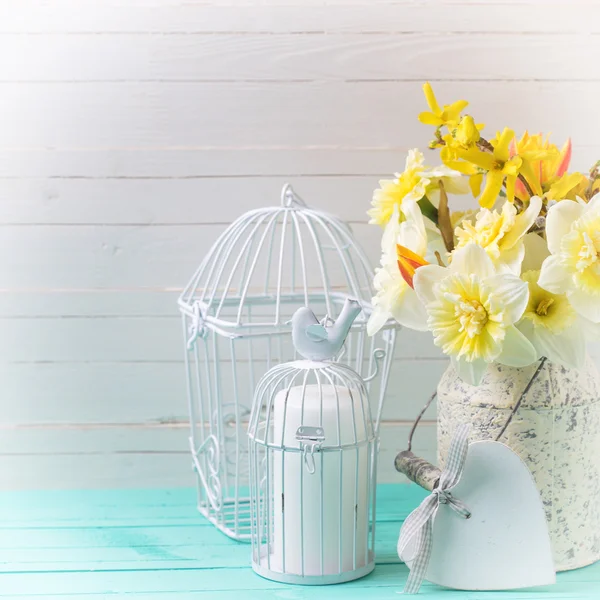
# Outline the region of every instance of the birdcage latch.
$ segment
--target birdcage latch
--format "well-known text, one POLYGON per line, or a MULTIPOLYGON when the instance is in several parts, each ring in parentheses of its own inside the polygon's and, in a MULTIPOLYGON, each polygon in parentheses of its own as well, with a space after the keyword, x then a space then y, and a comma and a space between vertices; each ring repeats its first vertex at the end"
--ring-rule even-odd
POLYGON ((296 432, 296 438, 300 443, 300 448, 302 449, 305 465, 309 473, 312 474, 315 472, 314 452, 319 450, 325 439, 324 431, 322 427, 306 426, 299 426, 296 432))

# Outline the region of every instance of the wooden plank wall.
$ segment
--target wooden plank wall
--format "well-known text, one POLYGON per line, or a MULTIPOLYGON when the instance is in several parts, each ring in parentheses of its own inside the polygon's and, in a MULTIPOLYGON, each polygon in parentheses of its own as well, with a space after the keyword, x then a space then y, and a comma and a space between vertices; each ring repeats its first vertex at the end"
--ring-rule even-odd
MULTIPOLYGON (((596 2, 528 0, 476 1, 271 0, 215 2, 192 0, 0 0, 0 254, 2 262, 0 290, 0 488, 185 485, 192 482, 186 451, 186 410, 176 296, 213 240, 236 213, 277 201, 281 184, 289 180, 311 204, 336 212, 349 221, 373 261, 377 260, 380 231, 365 224, 365 212, 378 179, 402 168, 406 149, 427 143, 430 132, 415 119, 424 106, 420 82, 429 79, 442 99, 469 98, 473 112, 493 129, 509 124, 517 130, 552 131, 557 141, 573 136, 575 166, 584 169, 600 155, 597 127, 600 43, 600 8, 596 2)), ((383 430, 382 480, 395 480, 390 459, 403 442, 408 426, 446 365, 427 337, 403 333, 383 430)), ((433 457, 435 431, 432 411, 418 438, 418 450, 433 457)))

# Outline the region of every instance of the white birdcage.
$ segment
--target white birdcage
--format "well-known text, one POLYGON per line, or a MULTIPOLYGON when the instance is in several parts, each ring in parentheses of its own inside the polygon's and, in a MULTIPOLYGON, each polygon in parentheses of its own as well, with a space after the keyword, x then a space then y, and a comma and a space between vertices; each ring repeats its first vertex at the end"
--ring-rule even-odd
POLYGON ((372 397, 376 398, 378 423, 395 344, 396 326, 391 322, 375 337, 366 334, 366 323, 370 312, 372 268, 348 226, 336 217, 310 208, 286 184, 282 192, 281 205, 249 211, 233 222, 214 244, 180 297, 178 302, 182 317, 191 430, 190 445, 197 478, 200 512, 231 538, 249 541, 250 531, 246 428, 254 389, 260 377, 274 365, 296 358, 290 335, 289 319, 298 307, 308 305, 332 319, 336 318, 346 298, 357 298, 363 309, 347 339, 343 360, 361 374, 370 374, 375 367, 377 347, 385 350, 379 377, 369 384, 372 397))
POLYGON ((294 345, 305 359, 273 366, 259 382, 254 398, 248 432, 249 441, 252 539, 252 566, 259 575, 276 581, 314 585, 338 583, 364 576, 374 568, 374 522, 377 443, 377 432, 371 412, 365 381, 358 373, 343 364, 328 361, 323 346, 331 350, 330 340, 334 341, 331 357, 342 341, 357 312, 352 312, 354 301, 348 300, 336 324, 328 329, 317 323, 312 311, 299 310, 293 324, 294 345))

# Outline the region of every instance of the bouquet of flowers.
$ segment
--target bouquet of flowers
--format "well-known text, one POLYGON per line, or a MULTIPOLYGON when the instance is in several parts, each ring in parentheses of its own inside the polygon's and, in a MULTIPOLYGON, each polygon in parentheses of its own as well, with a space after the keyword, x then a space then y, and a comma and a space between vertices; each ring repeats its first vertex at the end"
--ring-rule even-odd
POLYGON ((483 137, 484 126, 464 111, 468 103, 462 100, 440 107, 428 82, 423 86, 429 110, 419 114, 419 121, 434 128, 434 136, 428 147, 439 150, 441 166, 428 167, 419 149, 409 151, 404 171, 391 180, 381 180, 373 196, 369 222, 383 227, 381 264, 375 275, 374 309, 368 325, 369 334, 377 332, 390 317, 410 329, 431 331, 435 344, 451 359, 460 378, 478 386, 490 362, 516 367, 525 367, 543 357, 569 368, 581 368, 586 357, 586 335, 599 333, 600 310, 600 161, 586 174, 569 171, 571 144, 569 139, 561 150, 540 134, 516 137, 514 131, 506 127, 489 140, 483 137), (448 196, 469 194, 478 201, 479 210, 451 211, 448 196))

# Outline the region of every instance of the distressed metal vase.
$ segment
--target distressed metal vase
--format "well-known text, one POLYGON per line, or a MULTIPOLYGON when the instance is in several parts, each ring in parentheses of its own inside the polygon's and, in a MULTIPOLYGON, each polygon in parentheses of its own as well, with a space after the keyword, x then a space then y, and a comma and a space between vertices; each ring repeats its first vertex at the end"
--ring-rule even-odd
MULTIPOLYGON (((535 480, 545 507, 550 533, 556 570, 561 571, 582 567, 600 560, 600 375, 589 356, 581 370, 567 369, 547 360, 500 441, 511 447, 527 465, 535 480)), ((494 364, 489 367, 481 384, 475 387, 464 382, 450 365, 438 385, 438 461, 443 464, 454 429, 461 423, 472 423, 471 440, 495 440, 528 382, 537 368, 537 364, 520 369, 494 364)))

